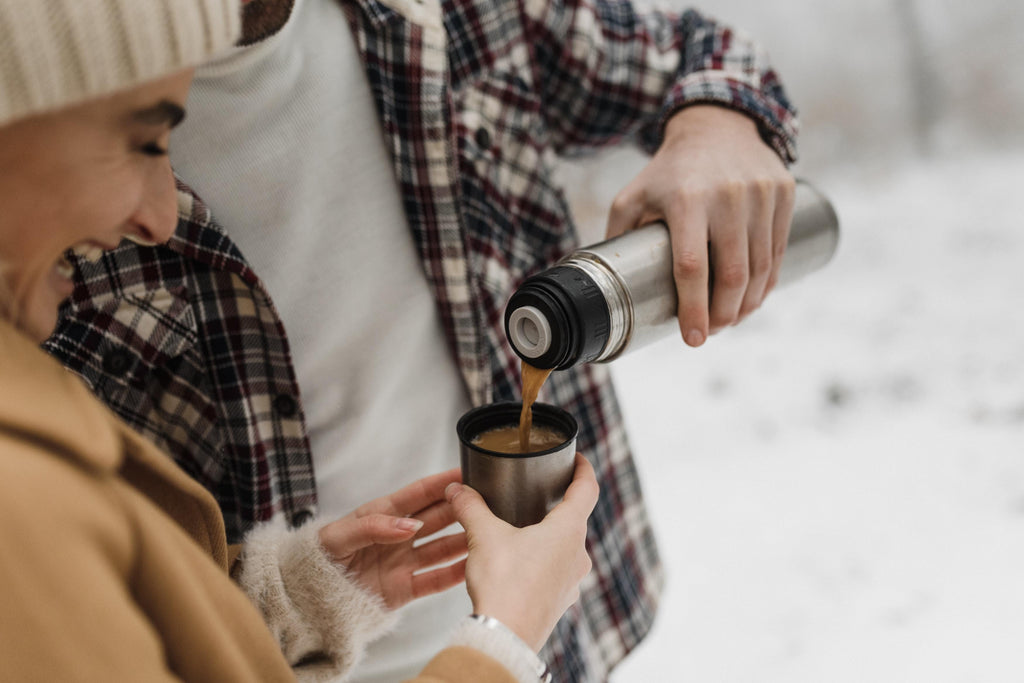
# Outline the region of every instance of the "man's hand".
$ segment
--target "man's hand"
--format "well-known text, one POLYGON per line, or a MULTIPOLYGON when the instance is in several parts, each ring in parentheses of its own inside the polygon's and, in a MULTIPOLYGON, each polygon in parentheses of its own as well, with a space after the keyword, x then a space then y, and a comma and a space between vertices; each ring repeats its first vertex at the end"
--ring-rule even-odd
POLYGON ((468 548, 465 532, 444 536, 414 547, 415 540, 437 533, 455 521, 454 511, 444 496, 445 486, 460 481, 460 471, 456 469, 422 479, 394 493, 366 503, 350 514, 321 528, 319 534, 321 544, 334 562, 341 565, 366 589, 382 597, 388 609, 395 609, 415 599, 442 591, 462 582, 465 576, 465 560, 429 571, 425 570, 464 556, 468 548))
POLYGON ((672 244, 680 329, 687 345, 701 346, 708 334, 734 324, 757 309, 776 282, 787 241, 793 210, 795 181, 775 152, 761 139, 754 121, 743 114, 715 105, 695 105, 683 109, 668 121, 662 146, 641 173, 613 200, 606 233, 610 238, 655 220, 664 220, 669 226, 672 244))

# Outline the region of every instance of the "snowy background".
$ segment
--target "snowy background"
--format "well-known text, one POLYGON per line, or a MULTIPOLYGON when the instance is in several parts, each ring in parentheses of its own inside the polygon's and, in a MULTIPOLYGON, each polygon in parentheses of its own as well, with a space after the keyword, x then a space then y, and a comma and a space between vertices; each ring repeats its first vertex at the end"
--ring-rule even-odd
MULTIPOLYGON (((801 162, 794 170, 830 195, 840 216, 842 235, 838 255, 826 269, 773 295, 759 314, 692 351, 673 338, 613 363, 667 569, 669 586, 655 629, 645 644, 618 669, 613 682, 784 683, 1007 683, 1024 681, 1024 221, 1024 3, 980 0, 970 3, 863 0, 844 4, 803 1, 719 0, 705 7, 726 22, 749 30, 765 43, 802 115, 801 162)), ((566 169, 581 226, 595 241, 601 237, 608 204, 644 161, 633 153, 566 169)))

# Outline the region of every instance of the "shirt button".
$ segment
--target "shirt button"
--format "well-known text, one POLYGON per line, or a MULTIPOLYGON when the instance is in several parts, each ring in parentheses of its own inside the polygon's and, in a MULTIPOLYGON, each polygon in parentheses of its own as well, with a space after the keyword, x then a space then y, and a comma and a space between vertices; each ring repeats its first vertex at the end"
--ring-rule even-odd
POLYGON ((291 522, 293 528, 298 528, 313 518, 313 512, 307 509, 301 509, 292 515, 291 522))
POLYGON ((490 149, 492 142, 491 133, 484 127, 481 127, 476 130, 474 138, 478 146, 482 149, 490 149))
POLYGON ((273 403, 274 410, 281 416, 286 418, 293 417, 297 412, 298 408, 297 403, 293 397, 287 394, 279 394, 274 398, 273 403))
POLYGON ((131 365, 131 356, 129 352, 121 348, 115 348, 108 351, 104 356, 102 362, 102 367, 105 373, 112 376, 123 376, 127 372, 131 365))

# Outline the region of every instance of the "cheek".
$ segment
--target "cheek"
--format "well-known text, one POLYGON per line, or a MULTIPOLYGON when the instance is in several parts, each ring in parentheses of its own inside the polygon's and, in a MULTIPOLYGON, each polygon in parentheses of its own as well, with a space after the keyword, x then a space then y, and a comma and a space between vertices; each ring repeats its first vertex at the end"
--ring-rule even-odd
POLYGON ((144 191, 145 182, 140 173, 123 173, 98 174, 77 189, 75 201, 66 207, 66 218, 71 219, 76 215, 78 224, 73 230, 66 231, 67 234, 106 235, 122 229, 131 218, 139 203, 144 191))
POLYGON ((36 200, 32 208, 46 225, 46 230, 57 240, 69 245, 81 240, 80 235, 106 234, 113 229, 119 229, 130 217, 142 194, 145 183, 145 166, 133 156, 120 152, 102 152, 98 154, 69 155, 52 163, 44 177, 36 178, 31 190, 36 200))
POLYGON ((16 326, 36 339, 41 341, 51 334, 56 322, 58 308, 64 299, 71 294, 73 286, 71 282, 58 276, 54 268, 54 260, 48 262, 40 257, 28 262, 19 263, 17 268, 8 268, 4 275, 1 289, 4 298, 2 314, 13 322, 16 326))
POLYGON ((50 251, 57 250, 57 254, 46 254, 54 257, 69 246, 91 237, 107 236, 113 231, 120 230, 130 218, 143 192, 144 176, 126 161, 100 163, 80 163, 70 167, 59 168, 34 182, 24 184, 23 188, 30 197, 25 197, 20 215, 33 226, 32 246, 50 245, 50 251))
POLYGON ((127 174, 96 174, 71 178, 59 184, 33 185, 8 205, 0 233, 0 261, 8 264, 5 277, 7 287, 21 308, 34 307, 33 294, 48 290, 47 283, 55 263, 67 249, 81 242, 92 240, 109 243, 119 237, 138 203, 141 192, 141 182, 127 174))

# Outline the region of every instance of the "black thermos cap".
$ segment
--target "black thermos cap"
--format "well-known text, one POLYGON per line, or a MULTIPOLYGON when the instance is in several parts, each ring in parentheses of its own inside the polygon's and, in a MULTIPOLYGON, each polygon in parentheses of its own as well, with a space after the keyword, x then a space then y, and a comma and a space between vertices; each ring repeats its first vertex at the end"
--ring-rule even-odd
POLYGON ((600 355, 608 340, 611 326, 609 308, 604 296, 591 277, 581 269, 567 265, 553 267, 527 279, 510 298, 505 310, 505 326, 506 336, 514 351, 528 364, 541 369, 565 369, 582 362, 592 361, 600 355), (529 358, 517 347, 510 332, 510 319, 515 310, 525 306, 531 306, 547 319, 550 329, 550 343, 546 351, 536 358, 529 358))

